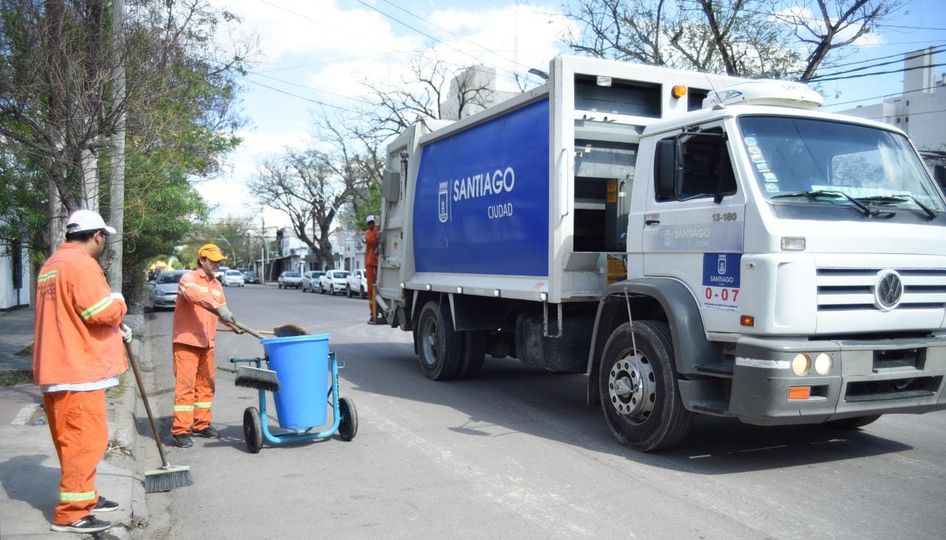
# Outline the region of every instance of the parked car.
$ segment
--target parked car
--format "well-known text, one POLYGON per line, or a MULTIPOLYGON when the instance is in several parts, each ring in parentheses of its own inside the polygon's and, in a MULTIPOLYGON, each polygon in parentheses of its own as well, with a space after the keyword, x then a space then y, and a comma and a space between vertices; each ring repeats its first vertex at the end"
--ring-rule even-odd
POLYGON ((230 269, 228 268, 230 267, 220 266, 216 272, 215 271, 214 277, 222 283, 223 282, 223 278, 230 269))
POLYGON ((326 272, 322 271, 309 271, 303 273, 302 285, 301 288, 302 292, 314 292, 319 286, 319 278, 326 272))
POLYGON ((347 277, 347 296, 350 298, 356 294, 363 298, 367 297, 367 284, 366 273, 364 269, 356 269, 347 277))
POLYGON ((283 271, 277 279, 278 288, 301 288, 302 284, 302 276, 299 272, 291 271, 283 271))
POLYGON ((245 286, 245 282, 243 274, 238 270, 228 270, 224 276, 222 282, 223 286, 232 286, 243 287, 245 286))
POLYGON ((178 283, 185 271, 164 271, 157 275, 154 282, 149 291, 148 307, 153 310, 166 307, 174 308, 176 301, 178 290, 178 283))
POLYGON ((339 270, 330 270, 320 277, 319 286, 321 295, 327 292, 333 295, 340 292, 344 292, 347 288, 348 284, 347 279, 349 275, 349 271, 339 270))
POLYGON ((243 273, 245 283, 256 284, 260 283, 260 278, 256 271, 252 270, 244 270, 243 273))

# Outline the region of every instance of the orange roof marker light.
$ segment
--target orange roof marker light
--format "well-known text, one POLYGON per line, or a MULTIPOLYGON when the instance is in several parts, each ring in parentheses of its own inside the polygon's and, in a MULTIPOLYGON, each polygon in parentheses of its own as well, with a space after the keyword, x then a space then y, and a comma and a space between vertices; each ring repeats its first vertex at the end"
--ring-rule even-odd
POLYGON ((676 85, 672 87, 672 96, 675 98, 680 98, 686 95, 688 90, 686 85, 676 85))

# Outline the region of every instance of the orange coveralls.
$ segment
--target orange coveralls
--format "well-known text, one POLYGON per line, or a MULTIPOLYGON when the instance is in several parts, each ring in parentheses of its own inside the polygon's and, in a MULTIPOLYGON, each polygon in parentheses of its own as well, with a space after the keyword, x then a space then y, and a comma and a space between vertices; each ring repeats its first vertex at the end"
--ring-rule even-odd
POLYGON ((364 239, 366 246, 365 258, 366 278, 366 284, 368 291, 368 299, 370 316, 372 321, 376 319, 375 290, 375 286, 378 263, 378 259, 377 252, 379 240, 378 235, 379 228, 375 226, 365 232, 364 239))
POLYGON ((95 486, 97 465, 104 455, 108 442, 105 394, 108 380, 123 373, 127 368, 119 326, 128 309, 123 300, 113 297, 100 265, 74 243, 62 244, 42 267, 37 278, 33 367, 34 382, 44 388, 44 407, 61 468, 60 493, 53 520, 55 524, 66 525, 87 516, 98 501, 98 493, 95 486), (67 389, 55 389, 60 385, 67 385, 67 389))
POLYGON ((172 341, 175 381, 174 413, 171 431, 173 435, 189 434, 209 427, 212 419, 211 409, 215 388, 215 372, 214 343, 218 318, 215 311, 226 303, 220 282, 214 278, 208 278, 202 270, 194 270, 185 273, 180 280, 173 321, 172 341))

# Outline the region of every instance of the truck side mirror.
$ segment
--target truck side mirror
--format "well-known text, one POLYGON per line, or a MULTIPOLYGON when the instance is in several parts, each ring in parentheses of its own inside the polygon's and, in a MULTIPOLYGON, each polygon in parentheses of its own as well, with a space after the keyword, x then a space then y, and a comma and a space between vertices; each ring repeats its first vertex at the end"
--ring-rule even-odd
POLYGON ((382 197, 389 202, 395 202, 399 200, 400 190, 400 173, 392 171, 384 171, 382 186, 382 197))
POLYGON ((675 198, 676 192, 676 173, 677 167, 676 163, 677 141, 673 138, 657 141, 656 151, 655 168, 655 184, 657 200, 671 200, 675 198))

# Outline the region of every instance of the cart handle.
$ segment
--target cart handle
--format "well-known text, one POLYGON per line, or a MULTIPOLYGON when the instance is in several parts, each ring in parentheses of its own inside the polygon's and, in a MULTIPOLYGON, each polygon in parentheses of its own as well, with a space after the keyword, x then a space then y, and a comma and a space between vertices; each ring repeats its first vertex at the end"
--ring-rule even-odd
POLYGON ((256 367, 261 367, 265 357, 238 358, 230 356, 229 362, 233 364, 244 363, 250 363, 255 364, 256 367))

